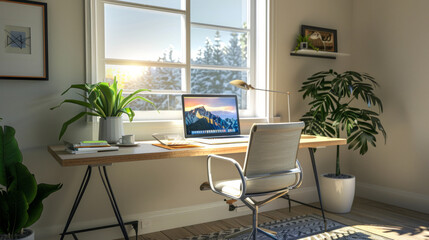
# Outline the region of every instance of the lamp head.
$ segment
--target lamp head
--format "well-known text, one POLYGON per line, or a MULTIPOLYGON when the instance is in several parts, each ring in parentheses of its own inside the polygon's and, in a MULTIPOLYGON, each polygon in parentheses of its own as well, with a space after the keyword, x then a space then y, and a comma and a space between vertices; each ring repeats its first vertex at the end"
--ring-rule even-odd
POLYGON ((236 79, 238 80, 233 80, 229 82, 232 85, 242 89, 247 90, 254 89, 254 87, 241 80, 240 80, 236 79))

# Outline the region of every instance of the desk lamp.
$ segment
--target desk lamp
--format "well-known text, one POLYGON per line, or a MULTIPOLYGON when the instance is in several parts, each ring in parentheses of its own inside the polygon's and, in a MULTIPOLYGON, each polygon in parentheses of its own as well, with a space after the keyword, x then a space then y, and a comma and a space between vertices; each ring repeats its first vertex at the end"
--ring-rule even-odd
POLYGON ((269 92, 279 93, 287 95, 288 111, 288 122, 290 122, 290 92, 283 92, 279 91, 271 90, 256 88, 245 82, 241 80, 233 80, 229 82, 232 85, 245 90, 257 90, 269 92))

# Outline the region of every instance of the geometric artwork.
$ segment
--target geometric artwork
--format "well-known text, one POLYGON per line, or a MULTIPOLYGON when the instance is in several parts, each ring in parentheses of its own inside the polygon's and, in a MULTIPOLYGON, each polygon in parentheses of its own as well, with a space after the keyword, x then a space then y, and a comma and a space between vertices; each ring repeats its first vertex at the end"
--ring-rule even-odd
POLYGON ((8 25, 10 26, 5 26, 4 30, 5 32, 5 52, 7 53, 24 54, 31 54, 31 29, 30 27, 26 27, 12 26, 8 25))
POLYGON ((25 0, 0 0, 0 79, 15 80, 48 80, 49 75, 48 60, 48 48, 47 3, 37 1, 25 0))

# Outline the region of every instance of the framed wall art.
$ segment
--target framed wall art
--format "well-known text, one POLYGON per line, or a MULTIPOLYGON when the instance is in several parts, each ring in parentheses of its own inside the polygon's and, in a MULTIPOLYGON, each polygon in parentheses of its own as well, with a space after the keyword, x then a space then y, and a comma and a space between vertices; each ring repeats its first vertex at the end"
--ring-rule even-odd
POLYGON ((337 46, 337 30, 318 27, 305 25, 301 25, 301 35, 304 36, 308 36, 309 41, 313 46, 317 48, 321 51, 332 52, 336 52, 338 51, 337 46))
POLYGON ((0 0, 0 69, 0 79, 25 80, 48 80, 48 61, 47 16, 47 4, 45 3, 22 0, 0 0))

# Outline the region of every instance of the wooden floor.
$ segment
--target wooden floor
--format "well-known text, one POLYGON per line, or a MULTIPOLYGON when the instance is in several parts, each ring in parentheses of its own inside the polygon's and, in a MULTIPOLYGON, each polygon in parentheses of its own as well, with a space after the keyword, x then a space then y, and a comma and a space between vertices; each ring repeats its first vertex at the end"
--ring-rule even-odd
MULTIPOLYGON (((351 212, 347 214, 338 214, 326 213, 326 216, 331 219, 342 223, 346 225, 352 226, 387 237, 394 239, 429 239, 429 214, 425 214, 393 206, 361 198, 356 198, 351 212)), ((238 227, 251 225, 252 220, 250 215, 211 222, 179 228, 141 235, 139 236, 139 240, 168 240, 181 238, 219 231, 238 227)), ((287 209, 283 209, 260 213, 259 223, 308 214, 315 214, 320 215, 320 211, 315 209, 303 206, 293 206, 291 212, 287 209)))

